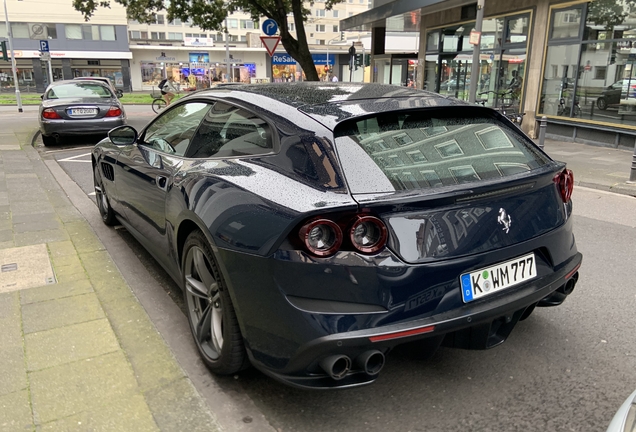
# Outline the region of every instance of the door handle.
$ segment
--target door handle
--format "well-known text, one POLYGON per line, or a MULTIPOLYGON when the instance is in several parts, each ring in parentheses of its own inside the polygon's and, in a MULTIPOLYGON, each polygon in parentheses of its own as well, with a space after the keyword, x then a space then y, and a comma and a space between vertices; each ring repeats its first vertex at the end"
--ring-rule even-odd
POLYGON ((164 176, 157 176, 156 179, 156 184, 159 188, 163 190, 167 190, 168 182, 168 178, 164 176))

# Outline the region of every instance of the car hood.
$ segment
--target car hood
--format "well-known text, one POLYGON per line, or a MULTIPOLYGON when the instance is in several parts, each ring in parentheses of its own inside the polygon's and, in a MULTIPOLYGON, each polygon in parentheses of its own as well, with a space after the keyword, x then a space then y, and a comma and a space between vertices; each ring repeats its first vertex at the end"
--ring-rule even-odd
POLYGON ((59 99, 46 99, 42 101, 42 108, 52 108, 61 106, 74 105, 112 105, 121 106, 119 100, 115 98, 63 98, 59 99))

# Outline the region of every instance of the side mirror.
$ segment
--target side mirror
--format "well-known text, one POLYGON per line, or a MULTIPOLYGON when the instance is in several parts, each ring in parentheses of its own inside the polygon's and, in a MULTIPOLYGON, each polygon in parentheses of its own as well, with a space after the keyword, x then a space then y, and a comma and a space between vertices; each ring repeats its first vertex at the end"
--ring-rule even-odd
POLYGON ((108 132, 108 137, 113 144, 119 146, 131 145, 135 143, 138 137, 138 133, 134 127, 126 125, 122 125, 113 129, 108 132))
POLYGON ((41 94, 40 97, 43 101, 44 98, 44 94, 41 94))

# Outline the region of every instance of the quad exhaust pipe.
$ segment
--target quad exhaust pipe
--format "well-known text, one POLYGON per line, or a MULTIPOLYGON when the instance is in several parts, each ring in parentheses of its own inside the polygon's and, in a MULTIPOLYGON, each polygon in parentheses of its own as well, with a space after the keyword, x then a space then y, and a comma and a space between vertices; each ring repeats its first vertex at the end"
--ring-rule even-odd
POLYGON ((383 367, 385 362, 385 358, 383 353, 377 350, 371 350, 365 352, 356 358, 356 365, 362 369, 367 375, 372 376, 379 374, 383 367))
MULTIPOLYGON (((375 350, 369 350, 359 355, 355 360, 355 364, 356 368, 361 370, 369 376, 374 376, 378 375, 384 366, 385 362, 385 356, 381 351, 375 350)), ((343 355, 332 355, 320 361, 319 365, 332 379, 339 380, 345 377, 351 369, 352 363, 350 357, 343 355)))
POLYGON ((350 358, 344 355, 332 355, 322 360, 319 364, 322 369, 334 380, 339 380, 346 376, 349 371, 351 367, 351 362, 350 358))
POLYGON ((578 273, 577 273, 572 277, 562 286, 556 291, 558 291, 566 295, 570 295, 573 291, 575 287, 578 280, 578 273))

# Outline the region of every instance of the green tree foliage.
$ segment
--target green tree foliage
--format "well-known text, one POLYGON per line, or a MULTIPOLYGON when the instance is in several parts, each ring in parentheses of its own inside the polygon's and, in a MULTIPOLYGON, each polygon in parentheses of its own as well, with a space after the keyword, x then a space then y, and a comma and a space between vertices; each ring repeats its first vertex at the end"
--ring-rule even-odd
MULTIPOLYGON (((220 31, 224 29, 224 20, 230 14, 236 11, 242 11, 251 15, 252 19, 258 21, 262 16, 276 20, 279 25, 279 30, 282 44, 288 54, 298 62, 304 71, 307 80, 318 81, 318 75, 309 50, 304 24, 310 13, 301 0, 172 0, 168 2, 161 0, 112 0, 124 6, 127 11, 127 17, 143 23, 153 23, 155 14, 159 11, 166 10, 169 21, 177 18, 184 21, 190 20, 192 24, 206 30, 220 31), (296 39, 291 35, 287 20, 291 12, 296 32, 296 39)), ((89 20, 96 10, 101 7, 110 7, 111 0, 73 0, 73 6, 84 15, 85 19, 89 20)), ((327 0, 325 6, 327 10, 344 0, 327 0)))
POLYGON ((598 0, 588 3, 588 9, 587 20, 595 24, 604 26, 609 31, 613 30, 615 26, 623 24, 627 17, 635 10, 636 2, 632 0, 598 0))

